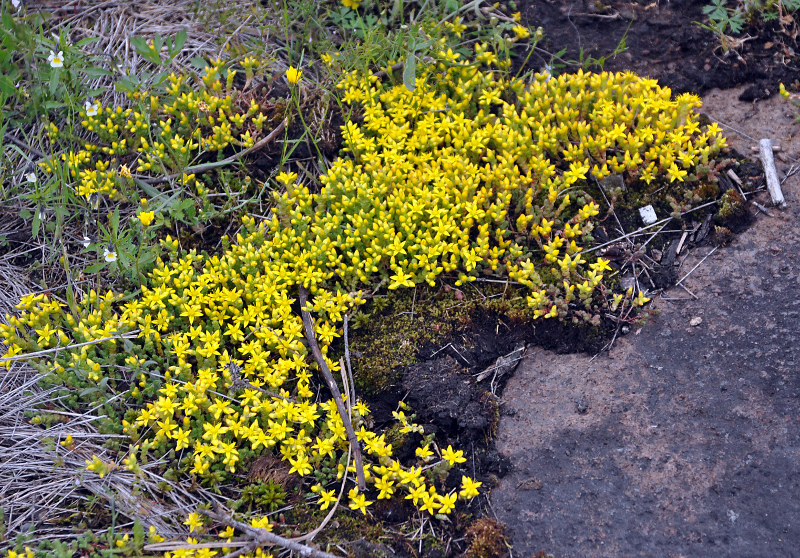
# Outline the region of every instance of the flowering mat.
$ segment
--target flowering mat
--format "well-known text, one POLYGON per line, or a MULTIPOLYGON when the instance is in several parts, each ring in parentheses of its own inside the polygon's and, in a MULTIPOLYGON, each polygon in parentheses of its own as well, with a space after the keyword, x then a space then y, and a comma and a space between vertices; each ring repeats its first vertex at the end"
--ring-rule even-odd
POLYGON ((276 556, 290 551, 312 556, 600 556, 789 555, 800 541, 795 522, 798 494, 794 312, 797 198, 791 105, 778 97, 752 107, 736 102, 769 98, 782 79, 794 91, 796 32, 791 8, 736 31, 738 11, 724 6, 553 2, 501 6, 451 2, 406 6, 349 0, 333 6, 288 1, 275 9, 256 4, 195 6, 104 2, 86 9, 78 2, 41 7, 4 2, 0 90, 4 106, 2 242, 4 376, 0 382, 0 513, 0 547, 10 556, 276 556), (746 157, 759 137, 773 138, 789 208, 769 208, 761 167, 746 157), (696 95, 742 82, 736 91, 696 95))

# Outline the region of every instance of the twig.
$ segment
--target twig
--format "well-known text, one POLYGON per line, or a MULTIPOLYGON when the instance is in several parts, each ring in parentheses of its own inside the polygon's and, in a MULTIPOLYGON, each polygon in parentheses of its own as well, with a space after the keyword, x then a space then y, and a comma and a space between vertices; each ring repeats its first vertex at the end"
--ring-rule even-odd
POLYGON ((350 417, 346 410, 340 391, 324 358, 315 337, 313 321, 307 307, 309 299, 308 292, 301 284, 298 288, 302 319, 307 339, 314 357, 335 401, 347 433, 350 444, 353 448, 358 484, 361 491, 366 490, 366 482, 363 467, 363 463, 360 445, 355 434, 350 417))
POLYGON ((158 184, 172 180, 186 174, 197 174, 233 163, 250 153, 261 147, 273 139, 284 129, 287 124, 287 119, 284 119, 271 133, 260 140, 250 147, 225 159, 215 162, 192 166, 188 167, 177 173, 143 180, 143 182, 149 185, 153 185, 158 184))
POLYGON ((768 216, 771 217, 773 216, 763 205, 755 201, 752 201, 753 205, 759 210, 768 216))
POLYGON ((338 496, 336 501, 333 505, 328 513, 319 526, 312 531, 303 536, 289 539, 296 542, 301 542, 305 540, 312 540, 329 522, 332 518, 340 503, 342 497, 344 493, 344 489, 349 478, 347 469, 349 468, 352 454, 352 447, 348 445, 348 453, 347 460, 338 496))
POLYGON ((679 241, 678 245, 676 249, 676 256, 680 254, 681 251, 685 241, 689 233, 689 231, 684 231, 684 232, 679 241))
POLYGON ((286 397, 271 391, 256 386, 247 380, 241 377, 239 367, 232 361, 228 361, 228 371, 231 373, 232 381, 228 394, 233 395, 231 391, 239 388, 255 390, 270 396, 286 401, 297 403, 295 399, 290 397, 286 397))
POLYGON ((404 67, 404 62, 399 62, 389 67, 388 73, 385 69, 374 73, 373 76, 379 79, 384 79, 382 78, 389 76, 391 72, 392 74, 400 70, 404 67))
POLYGON ((470 366, 470 362, 458 351, 452 343, 448 343, 448 344, 431 354, 429 358, 433 358, 437 354, 449 347, 464 361, 467 366, 470 366))
POLYGON ((343 334, 346 369, 349 377, 351 402, 355 402, 355 386, 352 371, 349 346, 349 316, 345 313, 343 328, 343 334))
MULTIPOLYGON (((593 247, 580 253, 583 254, 587 254, 593 252, 602 248, 626 239, 631 236, 638 234, 646 230, 663 224, 674 218, 670 216, 643 227, 641 227, 635 231, 631 232, 599 245, 593 247)), ((681 217, 693 212, 718 203, 719 201, 715 200, 698 206, 680 214, 681 217)))
POLYGON ((252 551, 261 546, 274 545, 280 546, 294 552, 297 552, 299 556, 317 558, 339 558, 334 555, 280 536, 263 529, 254 527, 248 524, 236 520, 229 514, 224 514, 221 510, 211 511, 200 509, 198 511, 211 518, 224 524, 229 525, 249 535, 255 539, 246 552, 252 551))
POLYGON ((774 162, 772 144, 769 138, 759 140, 759 156, 764 168, 767 185, 772 201, 773 205, 785 208, 786 204, 778 178, 774 162))
POLYGON ((656 232, 649 236, 647 240, 645 242, 638 250, 643 252, 646 247, 657 235, 661 233, 668 223, 664 223, 656 232))
POLYGON ((41 159, 47 157, 41 151, 17 139, 13 135, 9 134, 4 137, 22 149, 26 150, 41 159))
POLYGON ((704 257, 687 273, 679 280, 676 283, 676 285, 681 285, 682 282, 690 275, 709 257, 719 248, 715 247, 704 257))
POLYGON ((227 541, 219 541, 204 543, 189 543, 178 541, 155 543, 147 545, 142 549, 149 552, 169 552, 177 550, 203 549, 207 548, 242 547, 249 547, 253 542, 249 540, 241 540, 236 539, 227 541))
POLYGON ((781 181, 781 185, 790 177, 797 173, 800 169, 800 164, 793 164, 786 172, 782 180, 781 181))
POLYGON ((88 345, 96 344, 112 340, 134 338, 138 334, 140 330, 135 330, 125 334, 114 336, 106 337, 82 343, 53 348, 26 354, 9 357, 0 358, 0 363, 5 362, 10 362, 38 357, 47 354, 80 347, 88 345))
POLYGON ((680 287, 690 295, 693 299, 697 300, 700 297, 698 297, 690 290, 685 286, 681 284, 677 286, 679 286, 680 287))

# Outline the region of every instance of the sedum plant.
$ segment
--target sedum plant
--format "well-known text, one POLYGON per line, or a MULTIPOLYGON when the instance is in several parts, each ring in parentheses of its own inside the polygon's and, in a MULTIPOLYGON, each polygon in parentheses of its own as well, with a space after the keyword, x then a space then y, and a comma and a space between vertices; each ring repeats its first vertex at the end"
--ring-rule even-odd
POLYGON ((169 74, 165 96, 158 96, 139 91, 129 91, 127 95, 136 105, 132 107, 102 107, 99 102, 87 103, 81 114, 80 126, 91 136, 82 149, 70 150, 40 164, 47 173, 54 173, 62 164, 69 183, 73 180, 75 193, 90 201, 100 194, 119 200, 140 198, 140 188, 147 187, 146 181, 152 174, 177 177, 184 186, 196 185, 197 194, 203 195, 207 191, 192 172, 193 165, 211 153, 222 159, 223 151, 231 147, 246 149, 252 147, 269 117, 254 100, 240 106, 231 89, 236 70, 226 69, 219 59, 206 68, 192 88, 186 75, 169 74))
MULTIPOLYGON (((344 153, 321 179, 322 189, 314 193, 289 172, 277 175, 286 190, 277 195, 271 217, 260 222, 245 216, 243 231, 219 254, 181 253, 171 237, 164 240, 166 251, 135 298, 91 291, 72 309, 45 295, 26 296, 0 331, 10 356, 79 344, 72 350, 45 354, 33 362, 51 382, 65 385, 69 397, 111 401, 114 394, 126 393, 126 406, 116 427, 132 440, 126 458, 111 463, 94 455, 86 469, 103 476, 122 466, 136 473, 139 462, 156 457, 183 475, 214 486, 236 477, 251 458, 274 453, 309 483, 323 510, 335 500, 331 484, 348 470, 348 445, 344 425, 332 401, 318 400, 314 361, 304 340, 297 293, 301 285, 314 296, 307 309, 316 321, 316 335, 331 371, 340 371, 330 347, 342 333, 343 319, 366 301, 366 292, 382 282, 390 291, 453 276, 460 285, 488 274, 527 285, 531 319, 566 318, 582 313, 591 317, 621 304, 640 305, 648 300, 642 292, 611 295, 608 260, 583 255, 601 208, 593 198, 598 182, 611 174, 623 175, 632 189, 664 189, 677 195, 725 144, 718 128, 699 123, 697 98, 688 94, 672 98, 670 91, 629 73, 538 75, 527 81, 505 77, 502 61, 484 45, 477 45, 473 61, 448 50, 418 69, 413 90, 372 75, 347 74, 339 85, 344 100, 362 116, 343 125, 344 153), (79 390, 90 381, 95 391, 79 390)), ((68 164, 77 177, 92 164, 97 172, 109 173, 122 140, 139 152, 142 171, 168 172, 189 162, 187 152, 241 140, 241 125, 220 117, 227 101, 179 91, 185 82, 172 77, 176 104, 139 115, 115 110, 87 116, 84 126, 121 138, 68 164), (158 130, 149 140, 139 132, 141 120, 145 130, 158 130), (212 133, 196 133, 205 117, 212 133), (161 110, 172 111, 168 119, 154 116, 161 110)), ((365 446, 368 492, 348 491, 350 510, 364 513, 376 499, 404 498, 429 515, 452 513, 458 499, 474 498, 481 483, 463 475, 461 487, 443 492, 434 481, 436 475, 466 460, 460 450, 438 447, 425 436, 412 462, 400 463, 384 435, 367 429, 369 409, 362 401, 349 401, 358 439, 365 446)), ((425 432, 404 410, 394 413, 405 432, 425 432)), ((105 191, 104 181, 82 182, 83 194, 105 191)), ((186 522, 194 532, 204 529, 198 514, 186 522)), ((267 517, 253 519, 253 525, 270 528, 267 517)))

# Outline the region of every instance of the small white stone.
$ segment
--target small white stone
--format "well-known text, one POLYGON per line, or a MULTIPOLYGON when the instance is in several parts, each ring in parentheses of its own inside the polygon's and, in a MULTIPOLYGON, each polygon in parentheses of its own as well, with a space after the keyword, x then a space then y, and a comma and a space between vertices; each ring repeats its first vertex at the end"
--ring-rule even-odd
POLYGON ((703 321, 702 317, 693 317, 690 321, 690 326, 695 327, 701 324, 703 321))
POLYGON ((657 217, 654 208, 650 204, 639 209, 640 216, 642 220, 645 225, 651 225, 657 221, 657 217))

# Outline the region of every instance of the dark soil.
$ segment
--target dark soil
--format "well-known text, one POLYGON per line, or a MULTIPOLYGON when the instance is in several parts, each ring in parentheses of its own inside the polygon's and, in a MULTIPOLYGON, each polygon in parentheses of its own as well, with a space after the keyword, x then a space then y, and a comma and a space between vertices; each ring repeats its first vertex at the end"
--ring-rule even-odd
POLYGON ((630 71, 657 79, 676 93, 689 92, 702 94, 713 88, 725 89, 747 84, 740 97, 744 101, 766 98, 777 92, 779 82, 790 83, 797 79, 800 66, 796 55, 797 39, 782 31, 777 22, 755 22, 734 38, 753 37, 734 50, 724 53, 716 36, 693 22, 706 22, 702 9, 709 0, 672 0, 629 2, 618 0, 608 0, 601 3, 594 0, 524 0, 519 3, 525 24, 533 27, 542 26, 545 34, 540 50, 530 59, 529 66, 537 70, 549 65, 561 71, 573 71, 579 64, 571 63, 560 69, 567 62, 582 62, 588 70, 630 71), (601 62, 604 57, 609 57, 621 43, 627 48, 623 53, 601 62), (554 58, 562 49, 567 49, 558 59, 554 58))

